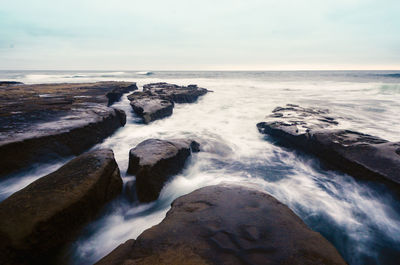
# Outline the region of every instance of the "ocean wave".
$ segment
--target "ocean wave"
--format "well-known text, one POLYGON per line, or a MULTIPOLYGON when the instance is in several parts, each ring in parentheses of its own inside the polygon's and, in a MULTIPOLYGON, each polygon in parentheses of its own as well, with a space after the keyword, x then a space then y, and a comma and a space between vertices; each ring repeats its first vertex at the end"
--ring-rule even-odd
POLYGON ((387 77, 394 78, 400 78, 400 73, 394 73, 390 74, 385 74, 381 76, 387 77))
POLYGON ((127 72, 91 72, 87 73, 79 73, 72 75, 67 75, 64 77, 69 78, 86 78, 105 77, 119 77, 127 74, 125 73, 127 72))
POLYGON ((151 75, 155 73, 148 71, 139 71, 141 72, 137 72, 134 74, 141 75, 151 75))

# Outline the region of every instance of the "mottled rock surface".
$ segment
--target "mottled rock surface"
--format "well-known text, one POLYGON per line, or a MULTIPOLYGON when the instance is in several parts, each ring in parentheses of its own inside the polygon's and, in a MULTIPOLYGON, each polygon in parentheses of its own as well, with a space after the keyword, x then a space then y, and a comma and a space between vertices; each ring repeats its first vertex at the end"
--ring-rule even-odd
POLYGON ((279 107, 275 109, 266 122, 262 122, 256 125, 260 132, 269 135, 278 140, 278 143, 285 146, 297 148, 314 154, 336 168, 357 177, 377 180, 391 184, 395 184, 399 189, 400 181, 400 142, 390 142, 381 138, 353 131, 336 129, 338 123, 334 118, 329 116, 327 110, 323 110, 312 108, 302 108, 296 105, 288 105, 284 108, 279 107))
POLYGON ((199 152, 199 144, 194 141, 183 139, 165 140, 153 139, 149 139, 140 143, 134 148, 130 150, 129 157, 129 162, 128 173, 136 175, 136 191, 139 201, 144 202, 152 201, 157 199, 164 184, 170 177, 180 172, 183 168, 187 159, 191 154, 191 152, 199 152))
POLYGON ((151 83, 143 86, 143 91, 135 92, 127 97, 131 101, 131 105, 136 114, 142 118, 143 122, 147 124, 155 120, 161 119, 172 115, 173 111, 174 103, 193 103, 201 96, 207 93, 207 89, 197 87, 197 85, 181 86, 165 83, 151 83))
POLYGON ((165 219, 159 224, 145 231, 134 241, 130 240, 123 244, 97 263, 97 265, 166 264, 291 264, 346 264, 335 248, 324 238, 318 233, 311 230, 286 206, 268 194, 242 186, 228 185, 230 186, 211 186, 202 188, 175 200, 165 219))
POLYGON ((128 96, 128 98, 133 109, 136 114, 141 117, 144 123, 147 124, 155 120, 161 119, 172 115, 174 106, 174 104, 171 100, 161 98, 148 92, 136 92, 128 96))
POLYGON ((122 189, 122 179, 112 151, 108 149, 88 152, 74 159, 56 171, 35 181, 23 189, 15 193, 0 203, 0 264, 56 264, 52 261, 60 247, 69 242, 85 224, 98 214, 100 209, 108 202, 120 193, 122 189))
POLYGON ((78 155, 109 136, 116 130, 125 124, 126 120, 125 114, 123 111, 97 104, 89 106, 86 103, 85 106, 69 111, 67 116, 61 117, 54 121, 36 123, 31 125, 20 133, 0 134, 0 177, 27 167, 33 163, 37 162, 46 161, 72 155, 78 155))
POLYGON ((62 84, 14 85, 0 88, 0 157, 0 177, 24 168, 34 163, 63 156, 76 155, 81 153, 110 135, 117 129, 125 124, 126 120, 125 113, 121 110, 107 107, 116 97, 107 98, 107 92, 117 95, 137 89, 136 83, 118 82, 100 82, 96 83, 62 84))
POLYGON ((110 92, 109 91, 106 95, 108 99, 108 104, 109 106, 118 101, 119 101, 123 94, 139 89, 138 88, 136 84, 137 83, 132 83, 132 84, 124 86, 118 85, 120 86, 116 85, 110 92))
POLYGON ((143 91, 152 92, 150 93, 155 94, 163 98, 168 99, 176 103, 192 103, 196 101, 200 96, 204 95, 209 91, 206 89, 197 87, 197 85, 182 86, 178 86, 178 85, 161 82, 162 83, 154 83, 148 84, 143 86, 143 91))

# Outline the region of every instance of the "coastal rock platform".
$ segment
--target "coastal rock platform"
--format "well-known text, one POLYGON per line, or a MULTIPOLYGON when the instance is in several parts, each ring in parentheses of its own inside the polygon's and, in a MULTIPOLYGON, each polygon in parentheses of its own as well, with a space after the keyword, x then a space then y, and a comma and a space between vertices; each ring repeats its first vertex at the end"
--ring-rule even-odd
POLYGON ((289 208, 266 193, 242 186, 232 185, 220 185, 202 188, 175 200, 165 218, 161 223, 145 231, 135 240, 130 240, 122 244, 96 264, 100 265, 187 264, 316 264, 346 264, 335 248, 323 237, 318 233, 311 230, 289 208))
POLYGON ((137 89, 136 83, 124 82, 100 82, 96 83, 64 84, 45 84, 31 85, 17 84, 0 87, 0 154, 2 158, 0 162, 0 178, 16 171, 23 169, 34 163, 72 155, 78 155, 110 135, 117 129, 124 125, 126 121, 125 113, 121 110, 107 107, 124 94, 137 89))
POLYGON ((152 83, 143 86, 143 91, 135 92, 128 96, 131 105, 136 114, 141 117, 144 123, 147 124, 153 121, 167 117, 172 115, 175 102, 176 103, 193 103, 201 96, 207 93, 208 89, 196 87, 198 85, 180 86, 163 82, 161 83, 152 83))
POLYGON ((400 190, 400 142, 390 142, 381 138, 349 130, 336 129, 338 122, 332 117, 328 115, 328 111, 314 108, 303 108, 299 106, 290 104, 285 107, 277 107, 270 116, 267 117, 267 121, 256 124, 261 133, 269 135, 278 141, 278 144, 289 147, 293 147, 313 154, 320 158, 331 166, 356 177, 381 181, 396 186, 396 189, 400 190))

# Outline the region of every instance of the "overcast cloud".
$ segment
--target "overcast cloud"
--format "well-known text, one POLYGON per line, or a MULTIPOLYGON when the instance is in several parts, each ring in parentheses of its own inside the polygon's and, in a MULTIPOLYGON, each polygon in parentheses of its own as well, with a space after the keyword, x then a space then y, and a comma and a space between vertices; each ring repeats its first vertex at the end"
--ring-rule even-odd
POLYGON ((244 1, 226 0, 204 0, 200 1, 180 0, 165 1, 99 0, 94 1, 82 0, 38 0, 34 1, 0 0, 0 69, 49 69, 154 70, 188 70, 239 69, 243 70, 284 69, 400 69, 400 1, 396 0, 318 0, 248 0, 244 1))

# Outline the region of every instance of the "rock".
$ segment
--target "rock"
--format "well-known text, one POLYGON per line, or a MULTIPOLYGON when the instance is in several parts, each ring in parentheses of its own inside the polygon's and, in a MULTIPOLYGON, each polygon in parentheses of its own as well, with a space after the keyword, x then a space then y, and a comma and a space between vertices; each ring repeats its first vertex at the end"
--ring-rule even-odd
POLYGON ((338 252, 324 237, 308 228, 301 219, 292 212, 289 208, 266 193, 242 186, 231 185, 204 187, 175 200, 165 218, 161 223, 143 232, 135 241, 127 241, 97 263, 97 265, 164 264, 284 264, 346 264, 338 252))
POLYGON ((109 92, 106 95, 109 101, 108 104, 109 106, 118 101, 119 101, 123 94, 133 91, 138 90, 136 83, 132 83, 125 86, 117 86, 114 88, 109 92))
POLYGON ((27 119, 35 119, 35 116, 39 116, 39 118, 50 118, 60 111, 64 112, 75 108, 74 104, 81 103, 97 103, 105 105, 110 105, 116 97, 120 97, 121 93, 127 93, 137 89, 136 83, 128 82, 98 82, 94 83, 71 83, 49 84, 40 84, 28 85, 22 84, 2 87, 0 91, 0 117, 12 116, 24 114, 27 119), (48 112, 49 117, 45 116, 48 112))
POLYGON ((157 95, 163 98, 168 99, 176 103, 192 103, 196 101, 199 97, 207 93, 207 89, 197 87, 197 85, 190 85, 186 87, 184 86, 179 86, 174 84, 162 83, 152 83, 143 86, 143 91, 147 91, 157 95))
POLYGON ((143 122, 147 124, 155 120, 161 119, 171 115, 173 111, 174 103, 193 103, 201 96, 207 93, 207 89, 197 87, 197 85, 189 85, 188 87, 165 83, 151 83, 143 86, 143 92, 135 92, 127 97, 131 101, 131 105, 136 114, 143 118, 143 122))
POLYGON ((95 83, 67 84, 59 84, 15 85, 2 87, 0 91, 0 157, 0 178, 22 169, 34 163, 61 157, 79 154, 111 135, 114 131, 126 123, 126 117, 124 111, 107 107, 124 93, 137 89, 136 83, 124 82, 99 82, 95 83), (105 96, 110 91, 109 97, 105 96))
POLYGON ((129 239, 131 240, 128 240, 124 243, 120 245, 110 253, 110 254, 103 258, 99 264, 123 264, 126 258, 130 253, 135 241, 134 239, 129 239))
POLYGON ((129 157, 129 162, 128 173, 136 175, 136 191, 139 201, 144 202, 148 202, 156 200, 166 181, 172 176, 180 172, 183 168, 187 159, 191 154, 191 150, 195 152, 199 151, 199 144, 194 141, 181 139, 171 140, 148 139, 140 143, 134 148, 130 150, 129 157))
POLYGON ((2 158, 0 161, 0 177, 5 176, 15 171, 23 169, 34 163, 42 161, 47 161, 67 156, 80 154, 94 145, 101 142, 105 138, 109 136, 116 130, 125 124, 126 120, 125 113, 121 110, 110 108, 96 103, 95 106, 82 107, 69 112, 67 116, 60 117, 55 121, 45 122, 33 125, 21 133, 15 133, 3 138, 0 135, 0 153, 2 158))
POLYGON ((356 177, 377 180, 393 185, 394 183, 400 189, 400 156, 398 153, 400 146, 400 142, 394 143, 377 137, 348 130, 343 130, 335 129, 338 123, 334 118, 327 116, 328 111, 315 109, 307 109, 292 105, 284 108, 277 107, 270 116, 267 122, 262 122, 256 125, 260 132, 269 135, 278 140, 278 143, 284 146, 297 148, 307 152, 312 153, 334 167, 356 177))
POLYGON ((82 226, 95 217, 104 205, 119 194, 122 189, 122 182, 119 169, 115 160, 112 150, 106 149, 88 152, 72 160, 56 171, 35 181, 23 189, 15 193, 0 203, 0 264, 55 264, 53 260, 61 248, 76 236, 82 226))
POLYGON ((130 104, 135 112, 138 116, 142 117, 144 123, 147 124, 155 120, 161 119, 172 115, 173 111, 174 104, 171 100, 163 99, 145 92, 136 92, 128 96, 128 99, 131 101, 130 104))

